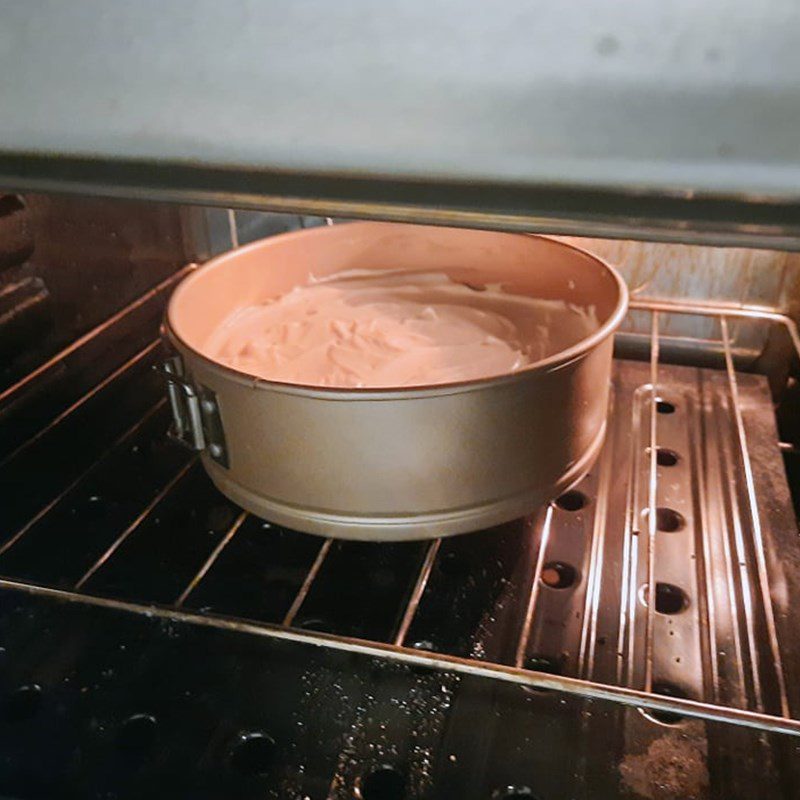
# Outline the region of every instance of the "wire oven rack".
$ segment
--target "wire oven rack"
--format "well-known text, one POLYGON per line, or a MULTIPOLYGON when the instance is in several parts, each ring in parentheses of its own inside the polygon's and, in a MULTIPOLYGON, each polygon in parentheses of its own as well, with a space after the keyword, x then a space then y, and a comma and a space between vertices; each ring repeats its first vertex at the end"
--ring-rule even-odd
MULTIPOLYGON (((45 420, 42 397, 63 384, 74 360, 107 358, 136 315, 162 301, 181 274, 163 283, 0 396, 0 411, 7 416, 0 469, 5 505, 0 550, 0 587, 79 604, 88 604, 373 656, 403 663, 616 702, 641 709, 655 720, 694 717, 783 734, 800 735, 800 703, 790 674, 800 666, 800 649, 786 633, 794 593, 795 527, 780 460, 770 400, 762 377, 737 371, 731 325, 743 321, 780 328, 800 355, 800 337, 792 319, 768 309, 635 299, 630 308, 650 315, 649 363, 618 361, 609 440, 598 464, 584 482, 530 519, 485 534, 397 546, 360 551, 354 558, 394 600, 389 621, 378 624, 354 597, 345 602, 339 624, 323 618, 330 596, 330 573, 358 547, 280 531, 228 505, 206 484, 195 458, 163 442, 165 406, 151 368, 159 358, 158 341, 150 341, 91 386, 69 378, 58 397, 62 410, 45 420), (493 647, 476 634, 467 647, 432 642, 430 617, 447 609, 426 603, 441 575, 455 575, 461 591, 471 583, 463 564, 475 566, 487 542, 503 539, 519 543, 500 584, 514 584, 515 632, 507 646, 493 647), (718 321, 724 371, 677 367, 663 363, 662 319, 674 315, 697 315, 718 321), (243 537, 276 536, 280 576, 266 587, 232 556, 236 542, 243 537), (133 467, 122 495, 97 513, 103 495, 95 488, 112 479, 116 462, 142 456, 139 441, 145 433, 155 440, 155 452, 133 467), (154 556, 151 543, 194 514, 198 502, 220 513, 206 536, 198 530, 154 556), (690 592, 670 580, 678 547, 691 559, 690 592), (62 535, 78 511, 88 546, 62 535), (128 577, 149 563, 147 581, 134 590, 128 577), (406 571, 399 588, 386 573, 389 561, 406 571), (580 540, 579 568, 561 555, 580 540), (110 518, 120 518, 137 508, 109 541, 110 518), (683 660, 661 645, 671 637, 681 642, 683 660), (78 432, 85 446, 65 448, 78 432), (147 530, 151 549, 135 545, 147 530), (282 598, 266 614, 266 596, 282 598), (225 589, 215 594, 212 585, 217 574, 225 589), (664 670, 677 674, 675 682, 663 681, 664 670), (789 566, 775 581, 782 558, 789 566), (552 636, 555 622, 568 633, 552 636), (175 500, 188 491, 191 502, 175 500)), ((477 629, 493 621, 483 615, 477 629)))

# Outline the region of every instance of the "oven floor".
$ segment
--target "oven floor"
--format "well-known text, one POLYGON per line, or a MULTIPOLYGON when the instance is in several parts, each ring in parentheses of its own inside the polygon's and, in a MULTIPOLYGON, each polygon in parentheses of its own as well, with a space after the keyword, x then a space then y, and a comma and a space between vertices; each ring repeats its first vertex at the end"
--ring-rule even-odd
POLYGON ((800 550, 766 381, 756 375, 738 374, 738 415, 725 371, 659 366, 655 477, 651 472, 650 369, 645 363, 617 360, 607 443, 594 469, 580 484, 534 516, 486 531, 433 543, 369 544, 326 540, 291 532, 245 514, 216 492, 195 457, 165 438, 169 415, 153 367, 160 355, 155 343, 124 361, 95 342, 93 354, 30 381, 0 405, 0 488, 0 693, 0 793, 12 797, 144 797, 416 798, 615 797, 669 798, 794 797, 797 739, 726 724, 643 711, 608 701, 534 689, 261 635, 263 623, 459 656, 790 718, 800 715, 800 639, 792 632, 791 613, 800 592, 800 550), (89 385, 87 363, 106 377, 89 385), (656 588, 653 614, 647 607, 651 579, 656 588), (649 525, 649 507, 656 508, 654 532, 649 525))

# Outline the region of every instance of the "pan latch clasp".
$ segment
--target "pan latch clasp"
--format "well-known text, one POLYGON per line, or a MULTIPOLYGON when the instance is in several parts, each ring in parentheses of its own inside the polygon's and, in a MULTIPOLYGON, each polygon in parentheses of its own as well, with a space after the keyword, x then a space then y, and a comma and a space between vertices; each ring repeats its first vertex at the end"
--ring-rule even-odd
POLYGON ((212 390, 192 383, 185 374, 183 363, 180 355, 172 355, 156 368, 165 377, 173 419, 173 423, 169 432, 170 437, 194 451, 206 451, 215 462, 228 468, 228 457, 216 395, 212 390))

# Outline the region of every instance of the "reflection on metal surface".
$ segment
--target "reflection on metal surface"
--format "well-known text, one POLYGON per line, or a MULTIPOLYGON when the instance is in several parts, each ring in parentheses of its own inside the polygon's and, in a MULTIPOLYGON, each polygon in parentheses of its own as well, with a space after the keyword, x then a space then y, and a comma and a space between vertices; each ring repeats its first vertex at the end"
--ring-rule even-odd
POLYGON ((561 691, 581 697, 612 700, 630 706, 721 722, 778 733, 800 736, 800 721, 734 708, 727 708, 697 701, 657 695, 646 692, 517 668, 504 665, 427 652, 347 637, 254 623, 249 621, 203 615, 167 607, 145 605, 62 590, 0 578, 0 586, 71 603, 75 602, 155 616, 168 620, 179 621, 322 647, 329 649, 374 656, 414 666, 455 672, 459 674, 498 680, 524 686, 561 691))
POLYGON ((188 472, 196 460, 192 459, 180 469, 164 487, 148 504, 134 521, 121 533, 100 557, 84 574, 75 584, 75 590, 81 589, 90 578, 107 562, 126 540, 153 511, 175 486, 188 472))
POLYGON ((738 442, 740 450, 742 468, 744 472, 751 529, 754 541, 757 566, 758 580, 764 612, 766 616, 768 637, 773 659, 780 697, 781 709, 784 717, 790 714, 781 655, 777 634, 765 558, 765 549, 756 495, 756 490, 739 395, 738 383, 730 351, 730 343, 727 318, 723 315, 720 319, 723 340, 726 351, 726 364, 738 442))
POLYGON ((781 324, 789 334, 796 353, 800 356, 800 336, 795 322, 789 316, 767 308, 756 306, 717 304, 692 301, 681 301, 661 300, 641 297, 631 299, 629 305, 631 310, 635 310, 705 316, 750 319, 775 322, 781 324))
POLYGON ((655 616, 655 592, 651 589, 655 584, 655 553, 657 524, 656 509, 658 483, 657 447, 659 443, 657 431, 658 403, 662 400, 659 396, 658 377, 659 353, 659 312, 655 310, 652 315, 650 370, 649 437, 648 452, 649 468, 648 485, 647 518, 648 541, 647 550, 647 585, 649 589, 647 599, 647 613, 645 643, 645 674, 644 685, 647 692, 652 692, 653 674, 653 636, 655 616))
POLYGON ((434 539, 428 548, 424 562, 414 586, 400 625, 394 640, 395 645, 402 646, 417 609, 438 553, 441 543, 441 539, 434 539))
MULTIPOLYGON (((67 584, 75 590, 58 590, 36 579, 37 566, 60 555, 40 543, 32 526, 56 517, 50 534, 62 533, 60 521, 103 512, 102 504, 82 505, 70 492, 89 478, 82 473, 66 492, 55 481, 50 498, 4 547, 2 588, 68 603, 85 604, 272 639, 314 645, 333 651, 360 653, 430 671, 441 670, 650 710, 650 720, 636 713, 632 725, 659 726, 658 713, 725 722, 761 730, 800 735, 798 667, 792 612, 800 598, 764 553, 774 551, 788 559, 798 555, 769 394, 763 377, 736 372, 730 344, 727 306, 706 312, 720 319, 726 371, 667 365, 660 357, 660 323, 668 312, 699 313, 696 305, 638 302, 639 308, 652 313, 650 363, 615 362, 612 406, 604 450, 597 465, 579 485, 539 511, 535 524, 517 523, 439 544, 397 544, 394 551, 368 549, 379 545, 321 542, 262 523, 225 503, 197 469, 191 481, 183 479, 193 462, 178 462, 128 516, 121 515, 103 531, 103 543, 67 584), (457 644, 438 653, 407 633, 445 597, 459 597, 479 593, 478 614, 454 613, 436 623, 458 629, 457 644), (204 603, 202 597, 231 597, 230 580, 240 580, 245 558, 256 596, 270 594, 269 606, 204 603), (152 518, 165 516, 162 500, 186 530, 168 540, 152 518), (375 614, 369 633, 349 634, 361 619, 342 619, 346 593, 348 614, 375 614), (170 574, 169 591, 152 594, 157 574, 170 574), (325 633, 300 629, 311 621, 325 623, 325 633), (329 613, 329 620, 311 619, 309 606, 315 598, 314 614, 329 613), (125 579, 124 592, 112 579, 102 580, 110 572, 125 579), (132 555, 127 543, 140 545, 134 563, 123 569, 132 555), (658 602, 666 586, 677 602, 658 602), (487 545, 487 535, 504 544, 493 552, 487 545), (268 573, 277 592, 258 582, 268 573)), ((128 496, 141 464, 133 459, 129 437, 115 442, 121 474, 108 482, 108 503, 128 496)), ((757 309, 738 309, 755 320, 796 332, 787 317, 757 309)), ((70 545, 79 548, 85 528, 70 521, 70 545)), ((65 424, 62 417, 41 436, 46 440, 65 424)), ((103 516, 85 518, 102 531, 103 516)), ((692 723, 674 721, 683 733, 692 723)))
POLYGON ((515 665, 520 668, 524 663, 529 641, 531 624, 535 613, 540 589, 542 572, 547 551, 552 523, 553 507, 550 503, 546 509, 541 527, 541 531, 537 558, 531 581, 530 595, 521 629, 521 634, 516 652, 515 665))
POLYGON ((115 370, 89 391, 61 412, 49 423, 16 449, 0 458, 0 465, 4 464, 12 459, 22 451, 47 434, 47 432, 118 378, 127 371, 146 359, 157 350, 161 342, 157 340, 152 342, 115 370))
POLYGON ((0 405, 9 402, 13 396, 54 368, 63 363, 66 358, 88 343, 100 337, 137 309, 145 305, 158 295, 163 293, 167 293, 197 265, 191 264, 170 276, 96 327, 77 339, 46 362, 27 375, 21 380, 0 393, 0 405))
MULTIPOLYGON (((603 574, 608 505, 613 477, 613 446, 605 446, 598 462, 597 471, 599 475, 591 537, 591 553, 587 575, 587 591, 582 616, 582 625, 579 649, 577 674, 588 679, 592 676, 597 635, 597 623, 603 574)), ((614 394, 609 397, 609 417, 614 418, 614 394)))
POLYGON ((283 620, 283 626, 290 626, 303 603, 332 545, 333 540, 327 539, 323 543, 302 585, 283 620))
POLYGON ((182 607, 186 600, 210 569, 221 553, 231 540, 248 516, 246 512, 241 512, 224 536, 214 549, 202 566, 176 600, 174 605, 178 608, 182 607))
MULTIPOLYGON (((86 478, 90 469, 82 472, 58 494, 32 517, 27 523, 18 530, 6 541, 0 547, 0 555, 15 545, 28 531, 34 524, 42 518, 77 486, 86 478)), ((109 451, 123 444, 139 430, 164 405, 166 401, 162 400, 140 418, 113 443, 109 451)))

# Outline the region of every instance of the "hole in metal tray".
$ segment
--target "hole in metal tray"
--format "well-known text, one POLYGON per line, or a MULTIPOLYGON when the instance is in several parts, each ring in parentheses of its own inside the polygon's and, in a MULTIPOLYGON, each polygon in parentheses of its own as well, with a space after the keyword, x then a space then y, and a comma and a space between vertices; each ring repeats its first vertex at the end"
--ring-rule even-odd
POLYGON ((676 407, 673 403, 658 399, 656 406, 657 413, 665 415, 672 414, 676 412, 676 407))
POLYGON ((21 721, 33 718, 40 709, 42 702, 42 688, 37 684, 27 684, 19 687, 8 696, 4 705, 3 712, 6 719, 10 721, 21 721))
POLYGON ((658 447, 656 453, 656 461, 659 466, 670 467, 677 465, 681 457, 674 451, 667 448, 658 447))
POLYGON ((523 786, 506 786, 494 791, 491 796, 491 800, 537 800, 537 797, 530 788, 523 786))
POLYGON ((333 632, 329 622, 321 618, 313 617, 309 618, 305 618, 295 622, 294 627, 305 630, 327 633, 333 632))
POLYGON ((679 587, 666 583, 656 583, 656 596, 655 607, 657 612, 662 614, 671 615, 677 614, 684 610, 689 604, 689 599, 687 593, 679 587))
POLYGON ((383 765, 373 770, 357 783, 355 795, 363 800, 402 800, 406 795, 406 777, 396 768, 389 765, 383 765))
MULTIPOLYGON (((686 718, 679 714, 665 711, 640 709, 640 711, 647 719, 663 725, 678 725, 686 718)), ((657 681, 652 684, 652 690, 653 694, 669 697, 687 698, 687 693, 682 689, 674 684, 662 681, 657 681)))
POLYGON ((438 652, 437 648, 433 642, 429 640, 418 640, 409 644, 408 646, 415 649, 433 652, 438 652))
POLYGON ((555 502, 558 507, 564 510, 574 512, 582 509, 588 505, 589 501, 588 497, 582 492, 575 490, 571 490, 559 496, 555 502))
POLYGON ((665 507, 658 507, 656 510, 656 526, 659 531, 670 533, 677 532, 685 527, 686 521, 683 515, 673 509, 665 507))
POLYGON ((563 664, 561 660, 550 656, 534 654, 526 657, 524 664, 524 668, 528 670, 557 675, 563 674, 563 664))
MULTIPOLYGON (((688 594, 681 588, 670 583, 656 582, 656 588, 655 609, 657 613, 668 615, 673 615, 681 613, 688 607, 690 602, 688 594)), ((641 587, 640 598, 642 604, 646 606, 649 601, 649 594, 647 585, 646 584, 641 587)))
POLYGON ((120 750, 131 755, 141 754, 150 749, 155 744, 157 729, 157 721, 155 717, 149 714, 137 713, 124 720, 117 735, 117 745, 120 750))
POLYGON ((247 732, 239 735, 239 741, 231 748, 230 761, 233 768, 244 775, 265 775, 273 764, 276 747, 275 739, 263 732, 247 732))
MULTIPOLYGON (((562 675, 564 671, 563 659, 541 654, 533 654, 526 657, 523 663, 523 669, 555 675, 562 675)), ((524 691, 533 694, 544 694, 550 692, 550 689, 528 686, 524 686, 524 691)))
POLYGON ((570 587, 577 583, 579 576, 577 569, 571 565, 560 561, 553 561, 544 565, 541 575, 541 581, 548 587, 554 589, 565 589, 570 587))

